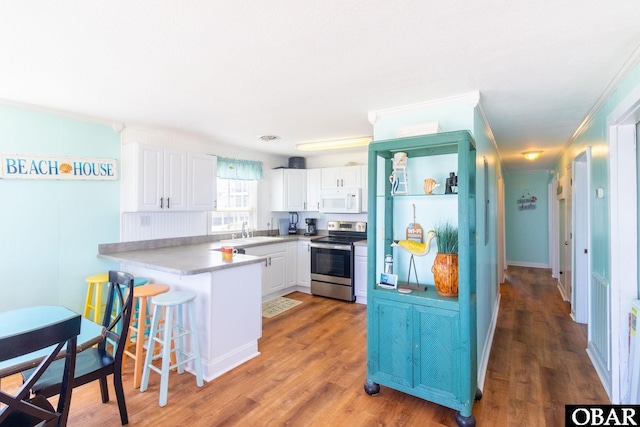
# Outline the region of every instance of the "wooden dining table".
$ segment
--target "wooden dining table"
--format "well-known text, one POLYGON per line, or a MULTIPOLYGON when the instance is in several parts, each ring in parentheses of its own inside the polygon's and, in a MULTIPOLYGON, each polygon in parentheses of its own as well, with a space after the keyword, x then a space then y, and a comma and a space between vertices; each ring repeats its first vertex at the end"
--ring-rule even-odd
MULTIPOLYGON (((0 312, 0 343, 5 338, 22 333, 77 316, 77 313, 65 307, 59 306, 36 306, 0 312)), ((37 366, 50 350, 45 349, 27 354, 15 358, 0 362, 0 378, 9 376, 37 366)), ((80 333, 77 338, 77 353, 87 349, 104 340, 106 335, 106 327, 82 317, 80 333)), ((58 354, 58 358, 64 357, 65 353, 64 349, 58 354)))

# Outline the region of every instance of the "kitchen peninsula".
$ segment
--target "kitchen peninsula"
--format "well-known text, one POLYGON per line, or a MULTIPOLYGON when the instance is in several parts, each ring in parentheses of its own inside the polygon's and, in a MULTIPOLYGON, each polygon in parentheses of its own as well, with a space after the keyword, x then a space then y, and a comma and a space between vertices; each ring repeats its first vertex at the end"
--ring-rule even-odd
MULTIPOLYGON (((237 254, 229 261, 223 260, 219 250, 223 242, 208 242, 200 237, 106 244, 99 245, 98 257, 118 262, 121 270, 139 277, 145 277, 154 283, 165 283, 175 290, 188 290, 196 293, 196 311, 198 335, 204 379, 210 381, 250 359, 259 355, 258 341, 262 333, 261 303, 262 299, 262 257, 237 254)), ((193 366, 187 366, 187 370, 194 373, 193 366)))

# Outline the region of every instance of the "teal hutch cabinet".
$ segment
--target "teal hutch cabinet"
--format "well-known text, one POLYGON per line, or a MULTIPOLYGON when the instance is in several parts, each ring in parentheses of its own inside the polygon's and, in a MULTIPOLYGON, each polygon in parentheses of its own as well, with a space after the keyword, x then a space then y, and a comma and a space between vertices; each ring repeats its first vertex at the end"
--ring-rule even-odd
POLYGON ((365 391, 372 395, 378 394, 382 385, 458 410, 456 420, 459 426, 475 426, 472 408, 474 401, 482 397, 477 385, 476 302, 476 143, 466 130, 372 142, 369 147, 368 162, 368 257, 367 278, 368 326, 367 330, 368 358, 365 391), (401 240, 416 240, 415 229, 422 229, 422 241, 428 240, 428 230, 446 222, 458 226, 458 250, 459 288, 457 296, 440 296, 435 289, 431 268, 437 247, 435 240, 431 243, 427 255, 414 256, 392 243, 401 240), (390 262, 389 255, 393 258, 393 273, 397 275, 397 287, 380 287, 381 274, 386 272, 385 261, 390 262), (431 194, 427 194, 426 181, 440 184, 431 194))

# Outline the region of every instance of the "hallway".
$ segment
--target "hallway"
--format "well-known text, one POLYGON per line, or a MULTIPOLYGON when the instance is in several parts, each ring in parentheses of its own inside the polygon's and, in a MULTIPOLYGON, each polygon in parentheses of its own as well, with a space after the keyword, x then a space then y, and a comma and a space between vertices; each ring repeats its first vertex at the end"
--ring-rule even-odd
POLYGON ((564 404, 600 404, 611 403, 585 351, 587 344, 587 326, 573 322, 569 315, 570 309, 569 304, 563 301, 557 288, 557 281, 551 277, 550 270, 522 267, 509 267, 506 273, 506 280, 501 286, 501 305, 485 382, 483 400, 473 408, 479 425, 530 426, 564 426, 564 404))

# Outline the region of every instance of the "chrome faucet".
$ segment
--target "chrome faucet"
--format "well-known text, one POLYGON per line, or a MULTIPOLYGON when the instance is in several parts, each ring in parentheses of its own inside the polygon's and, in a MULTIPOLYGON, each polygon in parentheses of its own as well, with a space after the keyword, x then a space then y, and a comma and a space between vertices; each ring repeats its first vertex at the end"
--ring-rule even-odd
POLYGON ((242 238, 247 238, 249 237, 249 233, 247 229, 246 228, 247 223, 245 222, 243 222, 242 225, 242 229, 241 234, 242 238))

